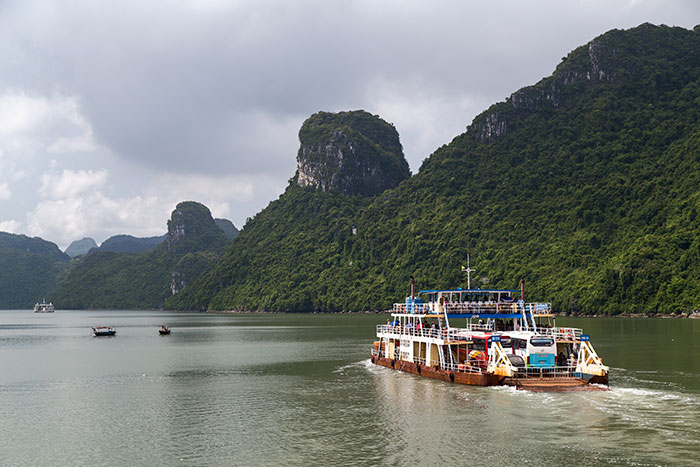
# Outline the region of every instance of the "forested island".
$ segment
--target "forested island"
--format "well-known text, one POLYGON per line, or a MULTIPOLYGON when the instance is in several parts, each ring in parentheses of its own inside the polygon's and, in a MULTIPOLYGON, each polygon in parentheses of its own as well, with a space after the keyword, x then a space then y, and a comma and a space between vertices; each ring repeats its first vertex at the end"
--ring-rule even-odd
POLYGON ((464 132, 426 158, 416 175, 410 174, 396 129, 382 118, 363 111, 313 114, 300 128, 296 170, 283 194, 247 222, 233 241, 218 228, 207 208, 194 202, 179 205, 169 223, 166 239, 147 252, 131 253, 94 251, 71 259, 50 248, 37 252, 12 247, 0 237, 0 307, 27 306, 41 296, 50 296, 59 308, 160 308, 189 310, 344 311, 383 310, 406 295, 411 275, 422 289, 460 286, 460 269, 470 251, 477 286, 513 288, 525 277, 528 296, 552 303, 555 311, 578 314, 689 314, 700 307, 700 31, 645 24, 630 30, 612 30, 567 54, 546 79, 519 90, 476 117, 464 132), (42 272, 28 277, 29 270, 42 272))

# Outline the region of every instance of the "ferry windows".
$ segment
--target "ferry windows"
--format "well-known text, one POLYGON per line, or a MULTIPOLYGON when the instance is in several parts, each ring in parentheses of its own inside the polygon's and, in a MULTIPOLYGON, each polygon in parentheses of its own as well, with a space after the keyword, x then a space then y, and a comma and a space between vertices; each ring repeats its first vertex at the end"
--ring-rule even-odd
POLYGON ((512 346, 512 342, 510 338, 508 337, 503 337, 502 335, 501 340, 501 345, 504 349, 507 348, 511 348, 512 346))
POLYGON ((485 351, 486 350, 486 346, 485 339, 473 339, 473 344, 472 346, 473 350, 485 351))
POLYGON ((526 349, 527 345, 527 341, 523 339, 517 339, 513 338, 512 341, 512 345, 511 345, 513 349, 524 350, 526 349))
POLYGON ((531 345, 537 347, 548 347, 553 345, 554 344, 554 340, 550 338, 533 338, 529 341, 531 345))

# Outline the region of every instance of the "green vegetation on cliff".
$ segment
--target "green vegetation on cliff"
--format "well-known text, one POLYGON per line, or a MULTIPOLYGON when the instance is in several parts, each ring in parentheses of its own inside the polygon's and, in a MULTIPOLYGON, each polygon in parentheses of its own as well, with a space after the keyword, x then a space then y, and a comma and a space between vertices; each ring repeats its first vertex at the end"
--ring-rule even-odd
POLYGON ((357 195, 372 196, 394 187, 410 176, 410 170, 404 157, 398 133, 393 126, 380 118, 360 110, 339 113, 319 112, 308 118, 303 124, 299 132, 300 146, 297 157, 297 167, 296 181, 301 186, 310 186, 323 191, 336 191, 351 196, 357 195))
POLYGON ((627 31, 612 31, 571 52, 549 77, 495 105, 473 120, 467 131, 426 159, 418 174, 374 198, 302 188, 292 183, 283 195, 247 224, 216 268, 166 303, 175 308, 298 310, 350 310, 383 309, 406 294, 409 277, 414 274, 420 287, 459 286, 459 268, 470 250, 479 286, 515 287, 521 277, 527 278, 526 298, 552 300, 555 310, 615 314, 622 312, 659 313, 686 312, 700 307, 700 32, 646 24, 627 31))
POLYGON ((107 239, 99 246, 98 250, 103 252, 132 253, 139 253, 151 250, 166 239, 166 235, 151 237, 140 238, 124 234, 113 236, 107 239))
POLYGON ((50 298, 50 293, 55 287, 61 276, 67 268, 70 258, 65 254, 53 243, 37 238, 0 232, 0 308, 29 308, 44 297, 50 298))
POLYGON ((151 309, 161 307, 165 299, 183 288, 200 274, 212 267, 220 257, 230 240, 216 225, 207 207, 195 202, 183 202, 178 204, 169 221, 167 239, 149 251, 141 253, 122 253, 95 251, 75 259, 68 276, 53 294, 53 302, 60 308, 79 308, 151 309))

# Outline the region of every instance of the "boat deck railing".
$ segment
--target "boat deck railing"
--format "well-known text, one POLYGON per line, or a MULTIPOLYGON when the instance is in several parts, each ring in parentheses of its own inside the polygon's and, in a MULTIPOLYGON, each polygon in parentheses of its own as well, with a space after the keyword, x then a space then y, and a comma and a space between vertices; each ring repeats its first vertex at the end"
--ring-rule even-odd
POLYGON ((489 302, 447 302, 440 304, 433 302, 427 303, 393 303, 392 313, 434 314, 441 314, 445 312, 448 314, 521 314, 524 312, 528 314, 539 315, 547 315, 552 313, 551 303, 531 303, 519 304, 516 302, 493 303, 489 302))
POLYGON ((575 341, 580 340, 583 330, 579 328, 575 328, 553 327, 555 328, 538 327, 536 331, 540 334, 546 335, 554 337, 558 341, 575 341))
MULTIPOLYGON (((434 328, 436 327, 415 327, 411 325, 404 326, 400 325, 385 324, 377 325, 377 335, 384 334, 390 334, 398 337, 405 336, 435 338, 450 341, 468 340, 471 332, 494 332, 492 321, 491 323, 468 323, 466 327, 434 328)), ((538 327, 536 333, 548 336, 552 336, 556 341, 565 342, 572 342, 579 341, 583 331, 579 328, 569 328, 557 327, 553 328, 538 327)), ((508 334, 508 331, 503 331, 503 334, 508 334)))
POLYGON ((404 326, 398 325, 384 324, 377 326, 377 335, 382 334, 390 334, 398 336, 396 337, 405 336, 433 338, 448 340, 464 340, 465 336, 460 334, 460 333, 464 334, 464 328, 433 328, 423 327, 417 328, 413 326, 404 326))
POLYGON ((571 366, 538 367, 516 367, 517 372, 515 376, 517 378, 526 378, 530 379, 532 378, 541 379, 550 378, 573 377, 577 376, 576 365, 571 366))
MULTIPOLYGON (((513 367, 516 371, 514 378, 519 379, 538 379, 578 377, 580 374, 577 370, 576 363, 573 361, 571 365, 548 367, 513 367)), ((484 360, 472 359, 461 363, 447 363, 441 368, 447 371, 466 373, 482 373, 486 370, 484 360)), ((441 367, 437 361, 429 361, 424 358, 414 357, 412 361, 416 364, 431 367, 441 367)), ((383 357, 382 351, 378 349, 372 349, 371 355, 377 357, 383 357)))

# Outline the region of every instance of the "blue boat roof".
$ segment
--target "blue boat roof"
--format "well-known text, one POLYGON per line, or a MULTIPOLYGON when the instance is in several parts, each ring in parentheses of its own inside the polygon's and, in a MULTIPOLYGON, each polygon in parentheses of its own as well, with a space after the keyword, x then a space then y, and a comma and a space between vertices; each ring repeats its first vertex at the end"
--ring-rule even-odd
MULTIPOLYGON (((461 314, 453 313, 455 314, 448 313, 447 316, 449 319, 456 318, 466 318, 470 319, 474 318, 497 319, 520 319, 523 317, 521 313, 513 314, 506 314, 502 313, 498 314, 492 313, 459 313, 461 314)), ((532 314, 527 314, 526 317, 530 318, 532 314)))
POLYGON ((521 290, 495 289, 464 289, 459 288, 455 289, 446 289, 426 290, 422 290, 417 293, 428 293, 445 292, 460 293, 480 294, 503 293, 519 293, 521 290))

